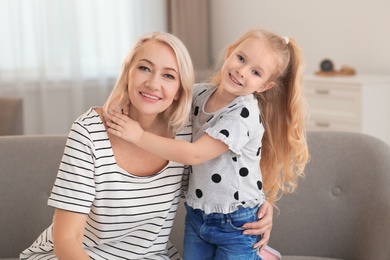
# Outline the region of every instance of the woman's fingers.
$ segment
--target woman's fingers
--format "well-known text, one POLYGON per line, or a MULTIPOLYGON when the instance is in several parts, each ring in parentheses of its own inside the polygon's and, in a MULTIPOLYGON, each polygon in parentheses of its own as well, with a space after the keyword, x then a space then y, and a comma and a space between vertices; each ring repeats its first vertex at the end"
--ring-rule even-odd
POLYGON ((259 248, 259 252, 260 251, 268 244, 270 237, 270 232, 268 231, 264 233, 262 237, 263 238, 258 241, 258 242, 253 245, 253 248, 259 248))

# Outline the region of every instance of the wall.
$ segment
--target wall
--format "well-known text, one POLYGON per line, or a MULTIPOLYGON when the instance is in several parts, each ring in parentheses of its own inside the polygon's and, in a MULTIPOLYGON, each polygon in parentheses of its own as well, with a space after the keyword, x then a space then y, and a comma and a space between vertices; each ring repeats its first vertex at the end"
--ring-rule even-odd
POLYGON ((331 58, 337 70, 344 65, 352 66, 360 73, 383 73, 390 74, 390 0, 359 1, 353 0, 330 0, 324 1, 302 0, 296 1, 274 0, 245 0, 241 1, 231 0, 210 0, 211 47, 212 55, 215 60, 222 48, 234 40, 246 30, 253 27, 262 27, 276 32, 282 35, 287 35, 295 38, 300 44, 305 55, 307 64, 306 73, 312 73, 318 70, 320 61, 325 58, 331 58))

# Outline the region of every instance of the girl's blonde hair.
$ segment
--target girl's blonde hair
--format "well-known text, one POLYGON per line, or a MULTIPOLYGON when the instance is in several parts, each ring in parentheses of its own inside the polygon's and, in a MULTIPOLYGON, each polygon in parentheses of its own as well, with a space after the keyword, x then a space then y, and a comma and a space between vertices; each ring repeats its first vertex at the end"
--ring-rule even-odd
MULTIPOLYGON (((277 68, 270 78, 268 82, 273 82, 273 87, 263 92, 255 94, 260 108, 262 120, 265 130, 262 141, 262 149, 260 165, 263 177, 263 188, 268 201, 273 204, 278 199, 286 192, 293 192, 297 185, 297 178, 304 176, 304 169, 309 160, 309 154, 306 140, 305 123, 305 103, 302 91, 302 84, 304 68, 303 56, 300 48, 294 39, 289 38, 288 42, 284 38, 266 30, 258 29, 254 29, 248 31, 235 42, 229 46, 229 50, 233 50, 244 41, 249 38, 257 38, 266 41, 271 49, 275 54, 275 60, 277 68)), ((216 85, 220 84, 222 79, 221 69, 212 77, 212 83, 216 85)))
POLYGON ((107 114, 109 108, 120 110, 129 104, 128 89, 128 74, 133 64, 133 60, 135 56, 139 51, 143 44, 149 41, 155 41, 166 44, 168 46, 174 51, 179 68, 180 86, 179 91, 180 95, 179 99, 174 101, 163 113, 164 118, 168 125, 169 129, 173 134, 188 123, 188 117, 190 113, 192 98, 192 93, 194 82, 194 70, 190 56, 184 44, 175 36, 171 34, 163 32, 153 32, 140 37, 129 51, 124 60, 116 83, 109 97, 103 107, 104 113, 107 114))

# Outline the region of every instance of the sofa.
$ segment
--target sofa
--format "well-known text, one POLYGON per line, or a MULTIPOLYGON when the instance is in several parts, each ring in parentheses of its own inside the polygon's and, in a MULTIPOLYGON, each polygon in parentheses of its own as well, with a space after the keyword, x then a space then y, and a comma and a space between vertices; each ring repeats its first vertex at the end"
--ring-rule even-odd
MULTIPOLYGON (((281 252, 283 260, 317 260, 334 259, 357 260, 390 260, 390 147, 380 140, 364 134, 335 132, 308 132, 308 142, 311 159, 306 169, 306 176, 299 181, 298 187, 294 193, 284 195, 277 203, 274 212, 274 223, 269 245, 281 252)), ((66 135, 37 135, 33 136, 0 136, 0 204, 2 208, 0 218, 0 259, 17 259, 21 251, 29 246, 52 221, 53 209, 47 206, 47 200, 51 190, 63 152, 66 140, 66 135)), ((181 252, 185 211, 181 203, 171 235, 171 240, 181 252)))

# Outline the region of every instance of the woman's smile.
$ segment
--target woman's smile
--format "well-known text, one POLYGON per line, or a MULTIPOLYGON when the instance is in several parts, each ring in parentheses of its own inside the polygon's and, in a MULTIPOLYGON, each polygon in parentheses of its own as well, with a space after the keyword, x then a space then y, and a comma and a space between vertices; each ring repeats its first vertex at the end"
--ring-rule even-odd
POLYGON ((161 98, 155 95, 148 93, 144 92, 140 92, 141 96, 148 101, 157 101, 161 99, 161 98))

